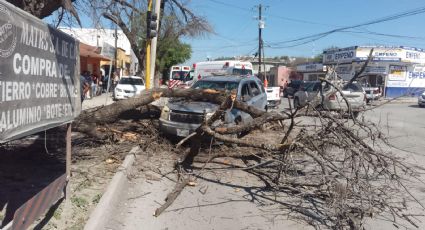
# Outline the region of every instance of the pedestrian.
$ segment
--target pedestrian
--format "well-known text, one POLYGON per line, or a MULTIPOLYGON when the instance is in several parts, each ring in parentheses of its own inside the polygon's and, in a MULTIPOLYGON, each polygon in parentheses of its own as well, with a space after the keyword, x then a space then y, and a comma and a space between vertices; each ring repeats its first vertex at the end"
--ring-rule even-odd
POLYGON ((92 98, 96 96, 97 96, 97 91, 98 79, 96 75, 94 74, 92 74, 91 77, 92 80, 91 85, 91 96, 92 98))
POLYGON ((90 87, 86 80, 87 79, 83 76, 85 75, 80 75, 80 88, 81 104, 84 101, 86 93, 88 92, 90 87))
POLYGON ((91 93, 92 89, 91 87, 92 83, 92 79, 90 75, 90 72, 89 71, 85 71, 84 73, 84 77, 86 82, 89 86, 89 90, 86 93, 85 99, 91 99, 92 91, 91 93))

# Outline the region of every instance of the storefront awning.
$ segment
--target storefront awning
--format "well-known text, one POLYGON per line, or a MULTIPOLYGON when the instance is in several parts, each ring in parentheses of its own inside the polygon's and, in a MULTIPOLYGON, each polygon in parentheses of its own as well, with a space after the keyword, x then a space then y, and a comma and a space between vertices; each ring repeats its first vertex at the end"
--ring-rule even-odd
POLYGON ((83 57, 97 59, 107 61, 111 60, 111 59, 107 57, 100 54, 98 47, 88 45, 80 42, 79 48, 80 50, 80 56, 83 57))

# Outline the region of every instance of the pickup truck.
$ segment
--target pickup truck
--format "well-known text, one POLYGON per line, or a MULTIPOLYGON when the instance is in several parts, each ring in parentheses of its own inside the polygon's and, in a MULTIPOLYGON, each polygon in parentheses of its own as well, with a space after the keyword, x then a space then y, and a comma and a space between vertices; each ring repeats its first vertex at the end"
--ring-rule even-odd
POLYGON ((270 108, 277 108, 277 106, 281 104, 280 91, 280 87, 268 87, 266 88, 267 100, 267 107, 270 108))

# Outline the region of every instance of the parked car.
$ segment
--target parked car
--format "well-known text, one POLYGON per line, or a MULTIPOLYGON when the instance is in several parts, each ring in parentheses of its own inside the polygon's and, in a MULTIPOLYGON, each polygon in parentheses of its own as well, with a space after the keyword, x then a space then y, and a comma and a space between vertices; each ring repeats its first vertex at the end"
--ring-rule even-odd
MULTIPOLYGON (((351 83, 345 85, 342 89, 342 93, 347 100, 351 108, 354 117, 358 117, 359 111, 364 109, 366 105, 367 100, 365 92, 360 83, 351 83)), ((324 109, 334 111, 348 111, 348 107, 347 104, 340 93, 337 92, 323 99, 323 103, 322 105, 324 109)))
POLYGON ((377 100, 379 100, 382 96, 381 88, 378 86, 373 87, 368 84, 363 84, 362 87, 364 89, 366 96, 366 103, 370 103, 370 101, 377 100))
POLYGON ((420 107, 425 107, 425 92, 424 92, 419 96, 418 101, 419 108, 420 107))
POLYGON ((126 99, 134 96, 140 94, 144 89, 145 91, 145 86, 144 82, 142 78, 137 76, 123 76, 115 87, 114 92, 114 100, 126 99))
POLYGON ((312 101, 316 97, 320 96, 320 91, 322 86, 320 81, 306 81, 308 82, 303 82, 300 86, 298 90, 294 95, 294 107, 296 108, 305 106, 308 102, 312 101))
POLYGON ((299 89, 304 82, 305 81, 299 80, 292 80, 284 90, 283 92, 283 96, 286 97, 290 96, 293 97, 294 95, 299 89))
MULTIPOLYGON (((336 92, 328 96, 324 96, 327 91, 331 90, 331 86, 327 85, 323 86, 321 82, 314 81, 312 82, 306 82, 301 86, 299 91, 294 95, 294 107, 300 107, 304 106, 309 102, 313 100, 318 97, 320 97, 322 109, 333 111, 348 111, 348 107, 340 92, 336 92)), ((359 111, 363 109, 366 105, 366 97, 365 92, 362 87, 359 83, 351 83, 344 86, 341 90, 344 96, 347 100, 355 117, 359 114, 359 111)))
MULTIPOLYGON (((163 133, 182 137, 187 136, 198 128, 204 120, 204 113, 207 118, 213 114, 218 108, 218 105, 209 102, 197 101, 188 101, 184 99, 170 99, 166 106, 162 110, 160 118, 160 129, 163 133)), ((267 96, 261 82, 257 77, 251 76, 246 77, 236 76, 218 76, 214 77, 205 77, 197 81, 191 88, 198 89, 237 90, 237 95, 236 100, 242 101, 257 108, 266 110, 267 104, 267 96)), ((225 124, 232 125, 247 122, 253 118, 248 114, 236 109, 228 109, 222 119, 225 124)))

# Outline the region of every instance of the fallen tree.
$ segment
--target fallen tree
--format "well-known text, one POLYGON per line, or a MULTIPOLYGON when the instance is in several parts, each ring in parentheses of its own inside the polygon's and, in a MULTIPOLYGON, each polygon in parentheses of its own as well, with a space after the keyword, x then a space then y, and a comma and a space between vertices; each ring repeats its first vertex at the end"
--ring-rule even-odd
MULTIPOLYGON (((251 193, 258 199, 266 200, 281 205, 281 214, 295 217, 318 228, 324 227, 335 229, 363 229, 366 219, 381 216, 388 218, 397 226, 400 220, 416 226, 412 217, 417 214, 408 212, 411 204, 423 205, 411 193, 407 187, 408 180, 416 179, 422 183, 418 178, 418 172, 389 149, 390 144, 379 127, 369 121, 357 119, 349 114, 348 119, 345 113, 319 110, 320 98, 315 99, 302 108, 292 108, 282 113, 259 110, 235 99, 234 92, 226 92, 211 90, 187 89, 154 89, 146 91, 138 97, 119 102, 90 111, 84 111, 74 125, 76 130, 101 139, 108 138, 108 124, 116 122, 121 114, 129 110, 139 109, 140 114, 144 114, 153 119, 158 119, 158 109, 149 104, 162 97, 178 97, 196 101, 207 101, 220 105, 218 110, 208 119, 204 120, 195 133, 184 139, 177 144, 174 151, 181 153, 175 167, 178 178, 175 188, 167 197, 165 203, 155 211, 155 216, 159 215, 170 206, 187 184, 191 184, 191 178, 200 174, 206 167, 194 168, 194 162, 199 161, 207 163, 223 156, 244 159, 251 157, 255 159, 255 164, 244 167, 227 165, 223 166, 223 170, 229 167, 247 171, 254 176, 261 175, 267 183, 262 193, 255 192, 251 193), (202 153, 211 151, 210 147, 205 148, 200 140, 215 140, 253 150, 247 153, 229 154, 218 152, 204 157, 202 153), (267 143, 248 138, 238 138, 238 134, 265 128, 271 126, 280 137, 277 142, 267 143), (228 126, 219 119, 225 111, 234 107, 249 114, 254 118, 250 122, 228 126), (287 197, 283 199, 275 197, 287 197)), ((328 73, 327 78, 321 79, 323 83, 329 83, 335 88, 327 92, 325 96, 340 91, 341 84, 334 80, 335 73, 328 73)))

